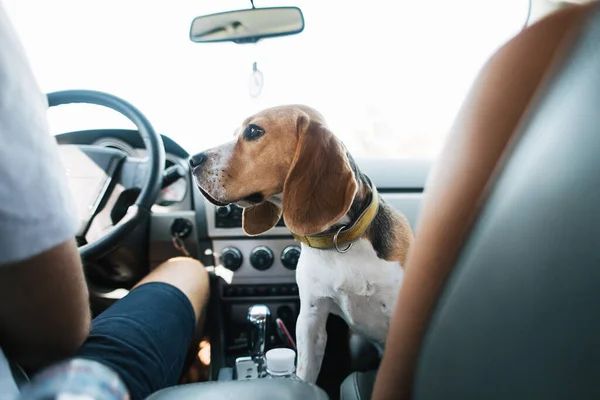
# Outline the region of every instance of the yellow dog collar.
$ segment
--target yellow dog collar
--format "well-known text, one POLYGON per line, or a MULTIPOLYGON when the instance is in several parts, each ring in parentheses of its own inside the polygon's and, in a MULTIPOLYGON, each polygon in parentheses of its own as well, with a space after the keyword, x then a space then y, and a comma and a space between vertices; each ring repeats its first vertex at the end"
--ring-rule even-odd
POLYGON ((349 250, 353 242, 361 238, 377 214, 379 207, 379 198, 377 190, 375 186, 371 184, 372 193, 370 203, 363 211, 355 222, 349 226, 342 226, 334 233, 329 233, 303 236, 292 233, 295 239, 313 248, 324 249, 330 249, 335 248, 338 252, 343 253, 349 250))

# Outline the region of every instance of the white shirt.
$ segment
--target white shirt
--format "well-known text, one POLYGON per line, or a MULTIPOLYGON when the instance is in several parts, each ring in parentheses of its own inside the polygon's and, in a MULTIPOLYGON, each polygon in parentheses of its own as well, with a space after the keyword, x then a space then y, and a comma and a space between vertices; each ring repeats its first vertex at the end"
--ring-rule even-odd
MULTIPOLYGON (((0 266, 26 259, 50 249, 74 236, 78 226, 74 204, 69 191, 65 171, 60 160, 56 142, 49 132, 46 113, 48 104, 46 97, 40 90, 34 78, 17 35, 0 2, 0 266)), ((17 395, 17 389, 3 353, 0 348, 0 399, 9 399, 17 395)))

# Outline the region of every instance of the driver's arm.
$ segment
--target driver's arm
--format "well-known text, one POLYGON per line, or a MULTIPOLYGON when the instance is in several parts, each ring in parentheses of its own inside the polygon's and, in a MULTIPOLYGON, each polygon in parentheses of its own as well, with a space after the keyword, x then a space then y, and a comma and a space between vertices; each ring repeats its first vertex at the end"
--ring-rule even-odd
POLYGON ((78 224, 75 208, 68 189, 65 173, 60 161, 55 140, 50 136, 46 119, 47 101, 36 83, 12 26, 0 3, 0 122, 0 358, 3 354, 25 366, 35 368, 72 354, 86 338, 90 322, 88 294, 76 245, 73 239, 78 224))
POLYGON ((34 368, 71 356, 84 341, 89 331, 90 315, 88 304, 88 292, 82 272, 78 251, 73 238, 68 240, 26 260, 0 266, 0 293, 2 297, 0 304, 0 343, 7 356, 27 367, 34 368))

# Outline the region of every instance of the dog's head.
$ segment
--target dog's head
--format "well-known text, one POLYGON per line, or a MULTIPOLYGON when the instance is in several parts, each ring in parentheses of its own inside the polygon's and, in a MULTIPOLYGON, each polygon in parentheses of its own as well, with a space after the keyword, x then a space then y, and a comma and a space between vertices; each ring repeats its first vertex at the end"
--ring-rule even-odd
POLYGON ((266 109, 246 119, 237 130, 235 140, 195 155, 189 161, 198 187, 208 200, 217 205, 233 203, 243 207, 243 228, 248 235, 257 235, 274 227, 283 213, 286 225, 293 232, 300 235, 310 235, 324 231, 339 220, 348 212, 357 191, 357 182, 343 146, 327 127, 323 118, 318 112, 306 106, 292 105, 266 109))

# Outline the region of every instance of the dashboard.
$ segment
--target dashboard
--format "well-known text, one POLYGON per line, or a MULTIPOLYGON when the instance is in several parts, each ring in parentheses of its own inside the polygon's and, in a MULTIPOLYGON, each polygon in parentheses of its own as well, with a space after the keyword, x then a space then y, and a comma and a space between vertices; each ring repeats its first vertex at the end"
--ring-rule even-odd
MULTIPOLYGON (((268 305, 273 317, 280 317, 291 331, 295 332, 295 322, 299 310, 298 289, 295 282, 295 269, 301 250, 282 220, 276 227, 261 235, 252 237, 246 236, 241 227, 241 209, 233 205, 218 207, 208 202, 195 187, 187 161, 189 154, 169 137, 163 136, 166 155, 165 170, 175 166, 184 170, 183 176, 162 190, 152 210, 152 214, 147 226, 141 228, 116 251, 102 260, 100 285, 92 286, 90 290, 102 296, 125 282, 133 283, 165 260, 183 254, 173 244, 172 228, 176 224, 186 223, 189 229, 183 240, 183 245, 190 255, 214 270, 219 279, 211 287, 211 300, 216 301, 212 317, 220 336, 213 340, 213 348, 221 350, 213 355, 222 359, 224 364, 231 364, 235 358, 247 351, 246 319, 249 306, 258 303, 268 305)), ((405 214, 412 227, 416 230, 423 190, 431 165, 428 160, 374 159, 355 159, 361 170, 371 178, 384 200, 405 214)), ((135 130, 92 130, 61 134, 56 137, 58 144, 92 145, 119 149, 129 156, 144 159, 146 154, 142 140, 135 130)), ((267 345, 276 345, 279 339, 276 335, 270 335, 267 345)))

